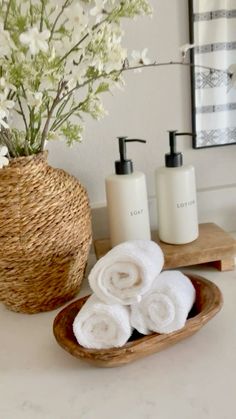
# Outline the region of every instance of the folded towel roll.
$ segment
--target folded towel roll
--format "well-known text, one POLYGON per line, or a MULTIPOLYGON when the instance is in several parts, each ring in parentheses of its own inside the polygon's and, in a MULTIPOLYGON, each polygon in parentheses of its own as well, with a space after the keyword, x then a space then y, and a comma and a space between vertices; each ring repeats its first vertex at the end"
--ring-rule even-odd
POLYGON ((96 295, 103 301, 109 304, 116 304, 128 305, 140 301, 142 297, 150 288, 156 276, 160 273, 164 263, 164 258, 162 250, 155 242, 148 240, 135 240, 125 242, 118 245, 112 249, 103 257, 98 261, 92 269, 88 277, 90 286, 96 295))
POLYGON ((86 348, 103 349, 123 346, 131 336, 132 330, 130 323, 130 315, 128 307, 117 305, 108 305, 102 302, 94 295, 91 295, 83 306, 75 318, 73 324, 73 332, 79 344, 86 348))
POLYGON ((184 327, 188 314, 192 307, 195 300, 195 290, 189 278, 179 271, 164 271, 156 278, 150 291, 145 295, 140 303, 131 306, 131 325, 141 333, 146 335, 152 332, 163 333, 170 333, 184 327))

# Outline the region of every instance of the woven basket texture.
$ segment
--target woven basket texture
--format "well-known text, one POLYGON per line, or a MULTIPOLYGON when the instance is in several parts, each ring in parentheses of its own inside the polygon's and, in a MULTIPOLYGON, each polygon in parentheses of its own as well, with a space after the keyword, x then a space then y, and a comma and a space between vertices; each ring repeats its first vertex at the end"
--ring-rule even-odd
POLYGON ((0 301, 13 311, 31 313, 52 310, 74 297, 79 290, 83 278, 91 242, 91 217, 88 199, 86 191, 77 179, 62 170, 53 168, 47 164, 47 152, 33 156, 16 158, 11 160, 10 165, 0 170, 0 301))

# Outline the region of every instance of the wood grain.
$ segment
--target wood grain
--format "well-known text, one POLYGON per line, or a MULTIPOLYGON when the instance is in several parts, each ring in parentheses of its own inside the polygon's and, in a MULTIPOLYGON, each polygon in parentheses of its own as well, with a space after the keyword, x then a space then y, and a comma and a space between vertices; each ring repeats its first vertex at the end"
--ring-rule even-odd
MULTIPOLYGON (((205 223, 199 225, 199 235, 198 239, 189 244, 181 245, 173 245, 162 242, 158 237, 157 231, 152 233, 152 239, 160 245, 164 253, 165 259, 164 269, 168 269, 213 262, 216 268, 222 271, 229 270, 233 270, 235 266, 234 257, 236 254, 236 240, 214 223, 205 223)), ((94 240, 94 246, 97 259, 101 258, 103 256, 111 249, 110 240, 108 239, 94 240)))
POLYGON ((140 335, 137 331, 124 346, 120 348, 114 348, 101 350, 87 349, 78 344, 72 330, 73 320, 89 296, 80 299, 74 302, 59 312, 54 321, 53 328, 54 334, 57 341, 61 347, 74 356, 85 361, 101 367, 114 367, 129 363, 138 359, 162 350, 194 334, 220 310, 223 303, 222 294, 215 284, 202 277, 190 274, 187 274, 196 289, 196 301, 184 328, 169 334, 160 334, 154 333, 147 336, 140 335))

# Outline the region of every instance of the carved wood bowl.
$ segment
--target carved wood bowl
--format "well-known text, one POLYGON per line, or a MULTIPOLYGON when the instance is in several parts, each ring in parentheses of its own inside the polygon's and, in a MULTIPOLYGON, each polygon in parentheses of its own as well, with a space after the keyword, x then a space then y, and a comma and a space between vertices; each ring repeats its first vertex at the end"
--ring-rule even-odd
POLYGON ((129 340, 123 347, 100 350, 85 348, 78 344, 72 329, 73 322, 75 317, 89 296, 82 298, 72 303, 59 312, 54 321, 53 328, 55 337, 60 346, 72 355, 85 361, 101 367, 114 367, 129 363, 143 357, 160 351, 192 335, 196 332, 213 317, 214 317, 221 308, 223 303, 222 295, 218 287, 210 281, 202 277, 190 274, 187 274, 196 289, 196 300, 194 305, 183 328, 169 334, 160 334, 156 333, 146 336, 142 335, 135 331, 129 340))

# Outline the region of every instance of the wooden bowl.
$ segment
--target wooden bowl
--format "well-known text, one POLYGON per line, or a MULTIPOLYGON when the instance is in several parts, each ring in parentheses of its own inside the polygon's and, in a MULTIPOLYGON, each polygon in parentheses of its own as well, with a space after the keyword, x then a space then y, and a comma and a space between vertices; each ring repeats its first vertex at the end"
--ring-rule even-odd
POLYGON ((135 331, 129 340, 123 347, 100 350, 90 349, 85 348, 78 344, 72 330, 72 325, 75 317, 83 305, 87 301, 88 296, 75 301, 59 312, 54 321, 53 328, 55 337, 60 346, 74 356, 97 366, 104 367, 113 367, 128 363, 153 353, 158 352, 192 335, 196 332, 215 315, 221 309, 223 302, 222 294, 217 286, 205 278, 190 274, 186 274, 192 282, 196 290, 196 301, 188 317, 185 327, 175 332, 168 334, 160 334, 156 333, 146 336, 142 335, 135 331))

